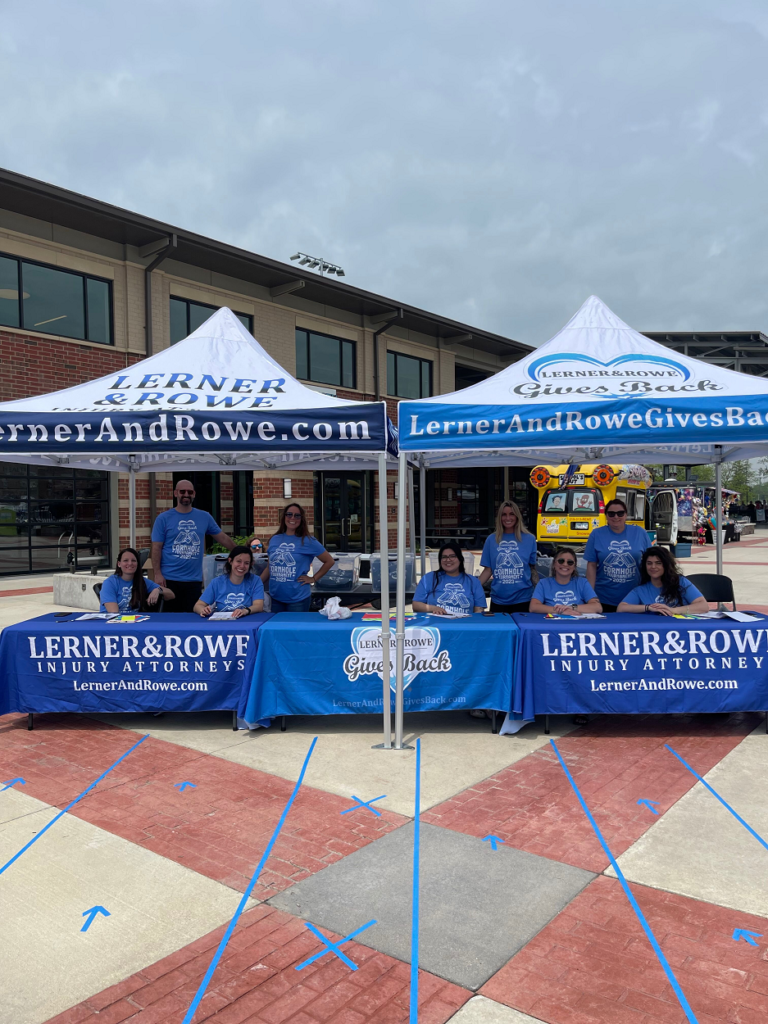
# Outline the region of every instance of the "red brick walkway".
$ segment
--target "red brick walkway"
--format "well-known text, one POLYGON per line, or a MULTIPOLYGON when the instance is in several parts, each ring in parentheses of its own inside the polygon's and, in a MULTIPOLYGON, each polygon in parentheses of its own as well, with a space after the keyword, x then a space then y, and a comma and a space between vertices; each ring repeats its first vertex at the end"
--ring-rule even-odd
MULTIPOLYGON (((603 876, 592 883, 481 989, 482 994, 552 1024, 685 1024, 686 1017, 618 881, 603 876)), ((630 886, 700 1024, 764 1024, 768 1019, 768 920, 646 887, 630 886), (734 928, 742 928, 764 935, 758 948, 732 939, 734 928)))
MULTIPOLYGON (((242 892, 246 888, 294 786, 292 781, 149 737, 69 813, 242 892), (197 786, 181 793, 173 785, 186 779, 197 786)), ((34 731, 26 731, 26 717, 8 716, 0 720, 0 778, 24 777, 24 794, 63 808, 140 738, 134 733, 87 719, 43 715, 36 717, 34 731)), ((383 810, 379 818, 362 809, 342 815, 354 802, 304 785, 254 891, 253 897, 264 900, 408 821, 405 817, 383 810)))
MULTIPOLYGON (((298 973, 294 967, 323 947, 300 920, 263 904, 243 914, 193 1020, 222 1024, 403 1024, 409 1019, 409 966, 354 941, 346 944, 342 950, 360 968, 354 972, 330 953, 298 973)), ((180 1024, 194 996, 226 927, 222 927, 124 981, 53 1018, 48 1024, 180 1024)), ((419 977, 419 1024, 443 1024, 472 996, 470 992, 420 970, 419 977)), ((342 937, 327 933, 328 937, 337 940, 342 937)))
MULTIPOLYGON (((615 856, 627 850, 657 819, 647 807, 636 805, 639 798, 657 801, 662 814, 696 783, 694 778, 663 746, 668 742, 702 775, 708 771, 736 746, 761 720, 758 714, 711 720, 715 716, 700 716, 693 731, 684 725, 677 732, 674 718, 613 717, 598 720, 557 741, 557 745, 615 856)), ((519 849, 600 873, 609 864, 551 747, 547 746, 423 814, 423 821, 478 837, 492 833, 519 849)))

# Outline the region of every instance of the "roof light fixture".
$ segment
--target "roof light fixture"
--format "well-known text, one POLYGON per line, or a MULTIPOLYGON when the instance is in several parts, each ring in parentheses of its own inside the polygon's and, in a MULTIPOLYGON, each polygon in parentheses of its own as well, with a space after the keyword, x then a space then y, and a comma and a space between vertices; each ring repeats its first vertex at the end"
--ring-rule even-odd
POLYGON ((327 274, 345 277, 345 271, 340 266, 333 264, 321 257, 314 257, 299 251, 290 257, 291 261, 299 260, 299 265, 304 266, 308 265, 310 269, 314 269, 319 268, 321 277, 327 274))

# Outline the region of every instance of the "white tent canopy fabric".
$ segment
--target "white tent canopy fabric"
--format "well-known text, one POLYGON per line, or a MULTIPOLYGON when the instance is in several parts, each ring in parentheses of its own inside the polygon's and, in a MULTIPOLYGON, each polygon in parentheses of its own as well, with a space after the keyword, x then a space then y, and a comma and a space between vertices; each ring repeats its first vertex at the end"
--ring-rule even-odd
POLYGON ((562 330, 534 352, 491 377, 456 393, 399 403, 399 434, 401 450, 423 452, 430 466, 473 464, 494 465, 583 462, 663 461, 676 464, 698 464, 751 458, 766 453, 768 442, 768 380, 733 371, 673 352, 630 328, 597 297, 592 295, 562 330))
POLYGON ((292 378, 258 343, 229 309, 221 308, 184 340, 146 359, 101 378, 57 392, 0 404, 0 460, 111 470, 159 471, 184 466, 197 470, 246 469, 332 469, 342 461, 346 468, 375 469, 379 452, 394 451, 395 432, 387 418, 385 402, 357 403, 321 393, 292 378))

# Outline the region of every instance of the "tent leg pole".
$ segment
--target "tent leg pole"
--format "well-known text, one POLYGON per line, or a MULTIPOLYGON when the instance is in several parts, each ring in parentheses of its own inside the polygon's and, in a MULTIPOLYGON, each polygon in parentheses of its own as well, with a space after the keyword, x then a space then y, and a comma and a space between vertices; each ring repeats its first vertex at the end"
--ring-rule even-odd
POLYGON ((412 467, 408 467, 407 473, 408 481, 408 520, 410 540, 409 545, 409 549, 415 565, 416 541, 415 514, 414 474, 412 467))
POLYGON ((129 546, 136 549, 136 480, 135 471, 132 463, 129 469, 129 546))
POLYGON ((406 502, 407 468, 406 454, 402 451, 399 455, 398 480, 397 559, 396 618, 396 697, 395 720, 395 749, 403 749, 404 640, 405 636, 404 620, 405 608, 406 502))
POLYGON ((422 460, 419 473, 420 503, 420 568, 422 578, 426 573, 426 471, 425 467, 422 460))
POLYGON ((385 749, 392 749, 391 704, 391 648, 388 534, 387 460, 387 453, 380 453, 378 457, 379 513, 381 584, 381 611, 383 710, 383 743, 376 746, 385 749))
POLYGON ((718 457, 715 467, 716 514, 716 571, 718 575, 722 575, 723 571, 723 547, 722 514, 722 464, 720 460, 721 454, 721 446, 715 446, 718 457))

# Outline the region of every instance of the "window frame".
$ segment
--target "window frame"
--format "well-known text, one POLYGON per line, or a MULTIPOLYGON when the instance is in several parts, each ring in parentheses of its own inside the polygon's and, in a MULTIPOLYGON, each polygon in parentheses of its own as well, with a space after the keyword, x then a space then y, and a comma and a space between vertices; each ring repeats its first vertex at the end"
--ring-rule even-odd
POLYGON ((73 342, 85 342, 104 346, 115 347, 114 328, 114 281, 108 278, 67 268, 20 256, 0 250, 0 258, 15 260, 17 267, 17 300, 19 316, 19 327, 0 324, 0 330, 11 330, 38 333, 55 336, 73 342), (79 338, 63 335, 55 331, 45 331, 36 326, 29 327, 25 325, 22 263, 74 276, 80 278, 82 283, 83 319, 85 337, 79 338), (88 280, 93 280, 107 285, 109 310, 108 315, 109 340, 105 342, 92 340, 89 336, 88 280))
POLYGON ((434 396, 434 361, 423 357, 387 348, 387 396, 410 400, 415 400, 434 396), (420 394, 416 399, 398 394, 397 386, 398 368, 398 358, 410 359, 419 363, 419 373, 420 391, 422 390, 423 378, 423 365, 426 364, 429 368, 429 394, 420 394), (389 357, 392 356, 394 361, 394 389, 390 389, 389 357))
MULTIPOLYGON (((177 344, 180 341, 189 336, 191 332, 190 327, 190 303, 215 312, 224 307, 213 305, 193 299, 189 299, 181 296, 171 294, 169 297, 169 324, 170 322, 170 301, 184 302, 186 306, 186 332, 183 337, 175 341, 171 340, 171 345, 177 344)), ((245 317, 250 321, 250 326, 246 328, 251 336, 253 336, 253 314, 249 314, 232 309, 235 316, 240 317, 245 317)))
POLYGON ((295 327, 296 363, 296 370, 298 379, 307 381, 316 385, 341 388, 347 390, 357 390, 357 344, 355 340, 334 335, 308 328, 295 327), (310 335, 329 339, 338 343, 339 348, 338 359, 339 383, 318 380, 312 377, 310 335), (307 376, 299 377, 298 336, 301 332, 304 336, 304 342, 306 346, 306 353, 305 357, 307 376), (349 345, 351 349, 351 362, 352 380, 351 384, 344 383, 344 372, 343 345, 349 345))

